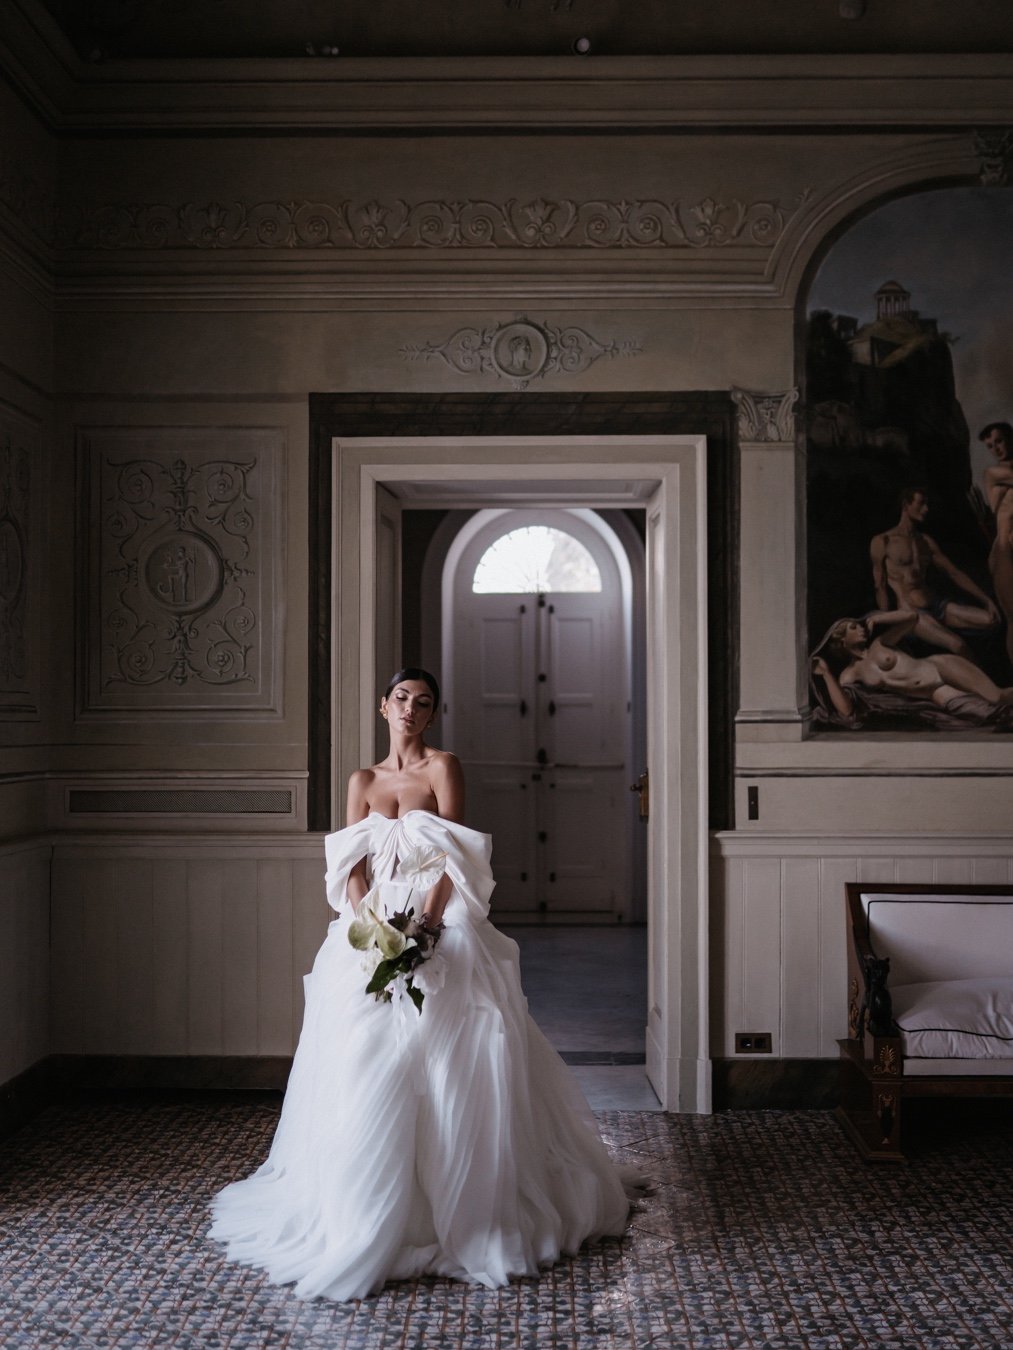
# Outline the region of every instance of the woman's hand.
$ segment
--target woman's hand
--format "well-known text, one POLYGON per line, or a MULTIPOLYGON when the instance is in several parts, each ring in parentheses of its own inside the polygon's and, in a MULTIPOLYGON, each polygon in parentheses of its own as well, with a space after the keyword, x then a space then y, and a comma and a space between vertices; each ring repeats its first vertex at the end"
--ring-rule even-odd
POLYGON ((444 912, 453 892, 453 883, 445 871, 434 886, 429 890, 424 899, 420 921, 430 931, 434 931, 442 926, 444 912))

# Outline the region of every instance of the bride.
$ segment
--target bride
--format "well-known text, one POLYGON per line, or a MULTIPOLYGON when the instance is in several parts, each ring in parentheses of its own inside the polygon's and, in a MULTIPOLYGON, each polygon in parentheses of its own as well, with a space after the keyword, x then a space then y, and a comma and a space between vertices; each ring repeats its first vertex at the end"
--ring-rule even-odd
POLYGON ((210 1236, 226 1244, 229 1259, 265 1269, 272 1283, 294 1282, 298 1296, 353 1300, 377 1291, 388 1281, 434 1274, 497 1287, 513 1276, 529 1275, 590 1239, 624 1233, 629 1204, 621 1172, 610 1160, 586 1103, 565 1066, 529 1017, 520 982, 517 945, 489 922, 491 840, 463 825, 463 776, 457 759, 423 741, 439 707, 439 685, 430 673, 413 667, 395 674, 379 705, 391 733, 387 759, 350 777, 346 828, 326 837, 328 901, 338 913, 307 979, 304 1023, 269 1159, 250 1177, 227 1186, 215 1197, 210 1236), (418 1010, 402 979, 394 982, 392 1002, 365 992, 378 958, 349 944, 349 927, 365 928, 385 913, 413 909, 429 959, 417 969, 418 1010))

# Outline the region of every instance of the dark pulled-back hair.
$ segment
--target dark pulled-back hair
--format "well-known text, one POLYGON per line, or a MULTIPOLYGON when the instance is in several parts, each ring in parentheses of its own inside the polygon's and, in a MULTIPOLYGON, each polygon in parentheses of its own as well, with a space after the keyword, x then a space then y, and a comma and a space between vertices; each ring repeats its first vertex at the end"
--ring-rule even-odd
POLYGON ((978 439, 983 442, 992 432, 997 430, 1002 433, 1011 449, 1013 451, 1013 425, 1005 421, 995 421, 987 424, 978 434, 978 439))
POLYGON ((440 704, 440 688, 437 680, 431 673, 421 668, 410 667, 400 670, 394 674, 388 684, 383 696, 388 699, 396 686, 405 681, 411 680, 424 682, 429 688, 433 695, 435 707, 438 711, 440 704))

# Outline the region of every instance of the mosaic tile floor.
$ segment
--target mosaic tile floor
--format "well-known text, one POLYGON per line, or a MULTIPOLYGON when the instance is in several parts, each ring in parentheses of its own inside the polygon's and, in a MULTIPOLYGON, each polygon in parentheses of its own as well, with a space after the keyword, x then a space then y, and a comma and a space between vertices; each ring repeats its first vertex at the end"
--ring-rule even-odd
POLYGON ((541 1275, 495 1292, 429 1279, 397 1285, 361 1304, 304 1303, 247 1269, 226 1264, 203 1236, 210 1193, 262 1160, 277 1118, 277 1097, 198 1097, 86 1101, 50 1109, 0 1147, 0 1344, 6 1347, 284 1347, 326 1350, 541 1350, 545 1348, 734 1347, 934 1350, 1013 1346, 1011 1113, 993 1112, 970 1123, 950 1116, 930 1130, 927 1118, 909 1140, 909 1166, 871 1170, 860 1164, 831 1117, 821 1113, 734 1113, 705 1118, 644 1112, 602 1112, 602 1129, 617 1156, 649 1168, 658 1184, 635 1209, 627 1237, 586 1250, 541 1275))

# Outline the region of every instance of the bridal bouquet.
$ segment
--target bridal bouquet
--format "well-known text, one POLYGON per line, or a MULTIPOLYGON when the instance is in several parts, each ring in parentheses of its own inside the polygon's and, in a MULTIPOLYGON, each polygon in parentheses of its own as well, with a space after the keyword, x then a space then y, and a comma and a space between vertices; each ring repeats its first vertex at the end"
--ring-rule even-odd
MULTIPOLYGON (((396 994, 407 995, 421 1014, 425 994, 435 992, 442 983, 442 970, 424 968, 432 959, 443 928, 429 929, 418 920, 410 903, 388 915, 382 901, 382 884, 373 888, 361 901, 355 918, 349 926, 348 939, 351 946, 364 954, 366 967, 372 974, 364 992, 383 1002, 391 1002, 396 994)), ((408 900, 416 889, 429 890, 445 871, 446 855, 431 846, 416 846, 401 859, 397 871, 413 885, 408 900)))

